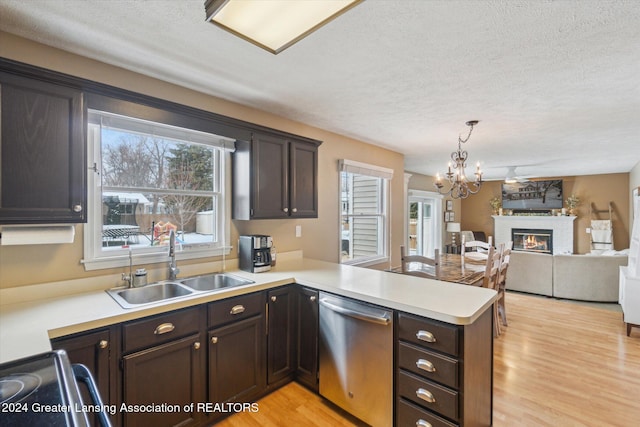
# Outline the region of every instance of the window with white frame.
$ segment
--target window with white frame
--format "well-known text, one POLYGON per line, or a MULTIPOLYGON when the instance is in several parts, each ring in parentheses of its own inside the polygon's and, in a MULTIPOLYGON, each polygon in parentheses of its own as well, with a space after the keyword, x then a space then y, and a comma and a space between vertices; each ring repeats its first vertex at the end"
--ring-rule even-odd
POLYGON ((194 258, 223 254, 227 249, 229 226, 226 171, 234 144, 230 139, 207 133, 104 112, 90 110, 88 129, 89 164, 93 166, 88 178, 90 211, 88 223, 85 228, 85 256, 83 262, 88 270, 121 266, 131 254, 142 262, 165 262, 170 231, 175 233, 181 258, 194 258))
POLYGON ((363 163, 347 160, 340 160, 341 209, 340 224, 341 262, 347 264, 373 264, 383 262, 388 258, 388 233, 389 227, 388 200, 389 182, 393 175, 393 170, 363 163))

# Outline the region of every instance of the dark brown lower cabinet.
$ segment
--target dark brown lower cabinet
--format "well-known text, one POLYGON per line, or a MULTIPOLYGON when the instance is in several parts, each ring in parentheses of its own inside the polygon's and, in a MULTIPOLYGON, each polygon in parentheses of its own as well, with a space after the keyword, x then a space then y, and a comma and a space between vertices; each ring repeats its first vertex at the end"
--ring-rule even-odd
POLYGON ((488 426, 492 425, 493 385, 493 311, 491 307, 470 325, 454 325, 406 313, 398 313, 396 351, 396 426, 420 426, 447 427, 488 426))
MULTIPOLYGON (((287 285, 264 292, 256 292, 134 320, 120 324, 53 340, 53 348, 66 350, 72 363, 84 363, 94 375, 105 403, 116 405, 119 410, 113 421, 114 426, 198 426, 211 425, 230 413, 228 403, 249 404, 294 378, 312 390, 318 391, 318 346, 319 324, 318 291, 297 285, 287 285), (161 408, 135 405, 167 405, 161 408), (194 411, 184 410, 194 403, 194 411), (269 315, 265 319, 265 305, 269 315)), ((396 323, 395 422, 397 426, 426 425, 441 427, 490 426, 492 421, 493 334, 490 308, 470 325, 454 325, 398 311, 396 323)))
POLYGON ((295 372, 296 354, 296 338, 295 323, 297 295, 296 286, 291 285, 271 290, 267 293, 268 335, 267 340, 268 345, 267 356, 267 381, 269 385, 292 380, 295 372))
POLYGON ((205 402, 205 380, 204 365, 205 349, 202 345, 202 334, 196 334, 124 356, 123 360, 124 386, 123 396, 127 410, 123 412, 124 427, 169 426, 182 426, 197 425, 202 414, 196 411, 184 411, 193 402, 205 402), (136 405, 155 405, 166 405, 165 409, 145 406, 143 410, 136 405))
POLYGON ((319 325, 318 291, 310 288, 299 287, 296 292, 297 298, 297 302, 296 306, 297 312, 295 319, 297 323, 296 332, 296 380, 305 385, 314 391, 318 391, 318 347, 319 325))
MULTIPOLYGON (((211 330, 208 334, 209 350, 209 402, 216 404, 231 402, 250 403, 263 392, 266 386, 264 336, 263 315, 258 315, 211 330)), ((223 412, 210 414, 215 418, 225 415, 223 412)))
MULTIPOLYGON (((52 340, 52 348, 56 350, 65 350, 72 364, 84 364, 93 375, 104 404, 115 404, 118 399, 116 392, 117 388, 117 360, 119 352, 117 326, 106 328, 52 340)), ((84 385, 80 383, 80 389, 83 401, 88 403, 92 402, 88 391, 84 385)), ((89 414, 90 425, 97 425, 97 419, 93 414, 89 414)), ((120 425, 118 414, 111 417, 113 425, 120 425)))

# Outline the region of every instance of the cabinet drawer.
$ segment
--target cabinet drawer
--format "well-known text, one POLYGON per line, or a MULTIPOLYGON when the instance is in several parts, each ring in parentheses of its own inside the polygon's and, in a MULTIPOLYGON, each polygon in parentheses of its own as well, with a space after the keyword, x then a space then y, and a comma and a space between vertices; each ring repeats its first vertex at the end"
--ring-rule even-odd
POLYGON ((259 314, 263 313, 264 308, 266 301, 262 292, 259 292, 235 297, 210 303, 208 307, 208 327, 216 327, 234 321, 241 320, 259 314))
POLYGON ((188 335, 198 333, 200 322, 200 310, 197 306, 189 309, 181 310, 130 322, 123 325, 123 353, 131 352, 139 349, 152 347, 156 345, 188 335))
POLYGON ((456 427, 459 425, 450 422, 409 402, 403 399, 399 399, 397 407, 396 424, 398 426, 434 427, 456 427))
POLYGON ((446 417, 457 421, 459 417, 459 396, 457 392, 418 377, 403 371, 398 372, 398 392, 399 396, 430 410, 438 413, 446 417))
POLYGON ((398 335, 400 339, 414 343, 418 345, 457 356, 459 353, 458 336, 459 338, 459 328, 453 325, 406 314, 400 312, 398 324, 398 335))
POLYGON ((458 379, 458 360, 436 353, 435 353, 407 343, 400 342, 398 354, 398 366, 403 369, 410 371, 427 379, 455 388, 459 388, 458 379))

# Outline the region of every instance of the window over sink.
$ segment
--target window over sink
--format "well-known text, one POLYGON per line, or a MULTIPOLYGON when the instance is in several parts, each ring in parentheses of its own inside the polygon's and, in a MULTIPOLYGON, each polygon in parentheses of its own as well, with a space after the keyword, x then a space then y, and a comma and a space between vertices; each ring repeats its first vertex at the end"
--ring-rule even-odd
POLYGON ((182 259, 212 256, 229 252, 229 203, 228 199, 230 180, 226 178, 235 141, 218 135, 100 111, 88 110, 88 163, 90 167, 88 178, 89 219, 85 229, 85 256, 83 262, 87 270, 116 267, 128 264, 129 253, 141 263, 165 262, 170 231, 174 231, 182 259))

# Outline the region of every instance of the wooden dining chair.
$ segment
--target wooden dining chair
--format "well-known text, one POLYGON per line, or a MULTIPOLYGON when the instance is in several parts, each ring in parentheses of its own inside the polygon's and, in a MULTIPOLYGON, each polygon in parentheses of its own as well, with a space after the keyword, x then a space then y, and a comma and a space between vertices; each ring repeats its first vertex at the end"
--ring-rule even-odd
MULTIPOLYGON (((500 267, 501 254, 503 250, 504 244, 501 244, 497 249, 490 245, 486 263, 482 286, 491 289, 497 290, 500 267)), ((499 336, 501 332, 498 316, 498 304, 496 300, 493 306, 494 326, 494 335, 495 337, 499 336)))
POLYGON ((415 255, 406 255, 404 246, 400 246, 401 258, 401 273, 422 277, 436 279, 440 276, 440 255, 438 249, 435 250, 434 258, 430 258, 425 256, 415 255), (432 266, 435 273, 435 276, 424 271, 413 269, 409 269, 409 263, 417 263, 424 265, 432 266))
POLYGON ((465 241, 465 236, 463 236, 461 246, 461 256, 468 260, 473 261, 480 262, 484 263, 487 259, 487 255, 489 250, 492 246, 492 236, 489 235, 488 242, 478 241, 480 240, 465 241))
POLYGON ((499 297, 497 301, 498 315, 501 319, 503 325, 508 327, 508 321, 507 321, 505 300, 506 292, 506 278, 510 260, 510 256, 513 244, 513 242, 509 241, 504 246, 501 256, 500 265, 497 282, 497 289, 499 297))
POLYGON ((491 245, 488 250, 487 258, 483 280, 483 286, 492 289, 496 289, 499 270, 500 266, 501 252, 500 248, 495 248, 491 245))

